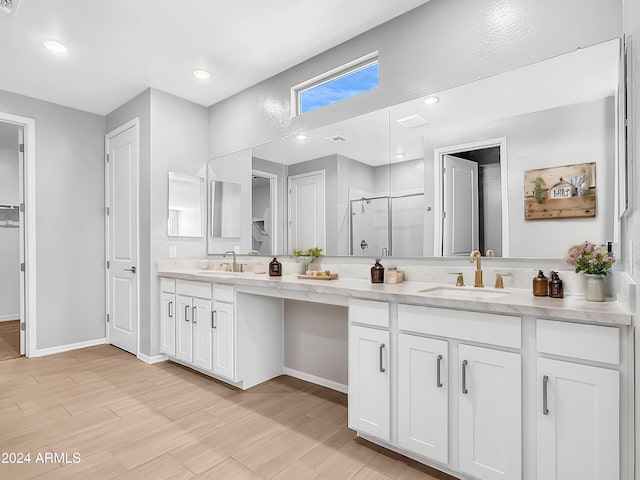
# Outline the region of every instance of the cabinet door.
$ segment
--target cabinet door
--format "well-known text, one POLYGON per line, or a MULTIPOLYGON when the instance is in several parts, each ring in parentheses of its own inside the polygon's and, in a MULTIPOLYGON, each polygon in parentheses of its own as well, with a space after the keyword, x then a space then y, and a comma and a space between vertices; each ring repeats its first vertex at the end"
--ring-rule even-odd
POLYGON ((161 340, 160 351, 163 353, 173 357, 176 355, 176 309, 175 294, 163 292, 161 295, 161 340))
POLYGON ((458 393, 459 403, 459 465, 461 470, 484 480, 522 479, 522 443, 521 358, 519 354, 465 345, 459 345, 460 383, 458 393))
POLYGON ((187 296, 180 295, 176 295, 176 351, 175 358, 191 363, 193 361, 192 354, 193 330, 191 321, 192 315, 192 298, 187 296))
POLYGON ((542 480, 615 480, 619 478, 619 373, 613 370, 547 359, 538 358, 537 363, 538 376, 537 397, 537 479, 542 480))
POLYGON ((400 446, 416 453, 443 463, 448 463, 448 407, 447 342, 413 335, 400 334, 398 342, 399 422, 398 429, 400 446))
POLYGON ((230 379, 234 379, 235 371, 235 347, 235 325, 233 308, 232 304, 214 301, 213 325, 213 372, 230 379))
POLYGON ((211 306, 211 301, 197 298, 194 298, 192 302, 192 316, 193 332, 194 336, 193 341, 193 364, 207 370, 212 370, 212 335, 211 306))
POLYGON ((390 370, 389 357, 390 335, 388 331, 381 330, 365 327, 350 325, 349 330, 349 365, 348 398, 349 426, 358 431, 370 434, 386 441, 390 441, 390 370))

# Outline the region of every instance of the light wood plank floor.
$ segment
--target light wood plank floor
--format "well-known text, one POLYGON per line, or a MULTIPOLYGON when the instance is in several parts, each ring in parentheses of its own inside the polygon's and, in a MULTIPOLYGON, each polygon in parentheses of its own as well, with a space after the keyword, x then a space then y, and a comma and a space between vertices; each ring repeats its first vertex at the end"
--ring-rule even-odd
POLYGON ((20 325, 20 320, 12 320, 8 321, 0 322, 0 361, 20 357, 20 333, 19 329, 20 325))
POLYGON ((172 363, 147 365, 115 347, 105 345, 34 359, 21 358, 0 362, 0 452, 30 453, 30 464, 0 463, 0 479, 154 479, 213 479, 220 480, 284 479, 429 480, 453 478, 358 438, 347 427, 347 399, 343 394, 286 376, 280 377, 243 392, 172 363), (79 463, 74 463, 74 454, 79 455, 79 463))

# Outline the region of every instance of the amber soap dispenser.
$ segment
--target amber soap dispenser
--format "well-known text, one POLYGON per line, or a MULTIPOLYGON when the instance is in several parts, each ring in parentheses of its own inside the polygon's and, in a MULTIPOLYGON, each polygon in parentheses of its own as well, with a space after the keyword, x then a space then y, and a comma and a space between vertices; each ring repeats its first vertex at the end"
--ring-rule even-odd
POLYGON ((282 276, 282 266, 280 262, 279 263, 276 257, 274 257, 272 261, 269 264, 269 276, 282 276))
POLYGON ((533 279, 533 296, 548 296, 548 279, 544 275, 543 271, 539 270, 538 276, 533 279))
POLYGON ((371 283, 384 283, 384 274, 385 270, 383 266, 379 263, 381 259, 376 259, 375 264, 371 268, 371 283))

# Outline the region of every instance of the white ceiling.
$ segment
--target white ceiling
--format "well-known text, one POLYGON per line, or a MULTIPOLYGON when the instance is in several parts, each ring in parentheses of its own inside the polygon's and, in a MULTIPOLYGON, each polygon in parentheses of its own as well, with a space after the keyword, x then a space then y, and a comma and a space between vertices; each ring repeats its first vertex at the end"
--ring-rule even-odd
POLYGON ((5 90, 104 115, 150 86, 206 106, 213 104, 422 4, 429 0, 269 0, 191 0, 180 2, 165 0, 138 0, 123 2, 64 0, 22 0, 16 15, 0 14, 0 29, 3 46, 0 50, 0 88, 5 90), (42 42, 48 39, 58 40, 69 48, 67 54, 53 54, 42 47, 42 42), (213 75, 206 81, 195 79, 191 72, 198 68, 207 69, 213 75))

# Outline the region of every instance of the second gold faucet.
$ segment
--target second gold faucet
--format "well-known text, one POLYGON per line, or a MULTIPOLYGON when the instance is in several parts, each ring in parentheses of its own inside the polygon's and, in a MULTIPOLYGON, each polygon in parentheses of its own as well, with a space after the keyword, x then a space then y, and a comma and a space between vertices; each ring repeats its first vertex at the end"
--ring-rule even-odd
POLYGON ((481 253, 477 250, 473 250, 470 254, 469 260, 470 264, 476 261, 476 267, 475 276, 474 287, 479 288, 484 288, 483 282, 481 264, 481 253))

